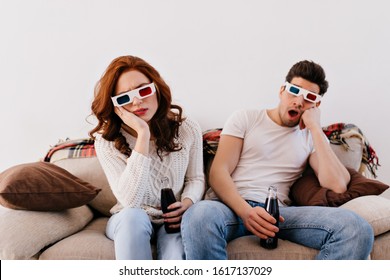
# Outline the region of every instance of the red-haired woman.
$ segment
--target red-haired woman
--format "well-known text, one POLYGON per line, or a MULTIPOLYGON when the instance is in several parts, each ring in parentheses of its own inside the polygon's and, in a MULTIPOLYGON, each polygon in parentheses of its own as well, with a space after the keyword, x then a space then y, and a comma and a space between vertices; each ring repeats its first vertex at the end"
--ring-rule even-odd
POLYGON ((152 259, 151 241, 156 240, 157 259, 185 259, 180 232, 168 234, 162 226, 164 222, 171 223, 171 229, 179 229, 183 213, 193 204, 201 199, 204 191, 204 179, 202 153, 202 138, 200 126, 188 117, 184 118, 181 106, 173 105, 170 89, 155 68, 141 58, 130 56, 121 56, 112 61, 95 87, 95 94, 92 106, 92 112, 99 124, 88 134, 95 139, 95 147, 97 155, 118 203, 111 209, 112 215, 107 224, 106 235, 115 242, 116 259, 152 259), (161 209, 160 192, 167 182, 172 189, 177 201, 168 207, 174 211, 163 214, 161 209))

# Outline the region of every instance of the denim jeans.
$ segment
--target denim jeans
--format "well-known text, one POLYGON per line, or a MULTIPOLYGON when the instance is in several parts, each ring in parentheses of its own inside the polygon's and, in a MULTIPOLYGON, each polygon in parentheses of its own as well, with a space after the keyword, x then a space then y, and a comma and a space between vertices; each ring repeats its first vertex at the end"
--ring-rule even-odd
POLYGON ((136 208, 124 208, 124 209, 110 217, 106 229, 106 236, 114 241, 116 259, 121 260, 149 260, 153 259, 151 245, 152 240, 156 239, 157 255, 157 259, 164 260, 180 260, 185 259, 184 251, 182 243, 181 233, 175 233, 167 234, 163 225, 164 224, 156 224, 151 222, 149 217, 144 210, 136 208))
MULTIPOLYGON (((279 224, 278 238, 288 240, 320 251, 315 259, 346 259, 350 260, 359 259, 367 259, 371 251, 374 240, 373 229, 365 220, 353 212, 342 208, 310 206, 306 207, 280 207, 280 215, 284 217, 285 221, 279 224)), ((203 260, 207 259, 222 260, 227 259, 226 247, 228 242, 239 237, 252 234, 245 227, 242 220, 228 207, 220 201, 206 200, 197 203, 188 209, 184 214, 181 227, 184 249, 187 259, 203 260)), ((257 206, 264 207, 262 203, 247 201, 253 207, 257 206)))

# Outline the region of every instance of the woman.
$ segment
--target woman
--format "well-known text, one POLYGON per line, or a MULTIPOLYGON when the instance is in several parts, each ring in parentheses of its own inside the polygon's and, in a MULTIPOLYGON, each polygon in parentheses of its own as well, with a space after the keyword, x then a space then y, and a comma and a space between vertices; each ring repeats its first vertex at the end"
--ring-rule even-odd
POLYGON ((170 228, 179 229, 183 213, 193 204, 201 199, 204 191, 204 179, 202 155, 202 138, 200 126, 195 121, 182 117, 182 107, 173 104, 170 89, 156 69, 142 59, 132 56, 122 56, 113 60, 95 87, 95 97, 92 104, 92 111, 99 123, 89 134, 95 141, 96 153, 117 201, 116 205, 111 209, 112 215, 107 224, 106 235, 115 242, 116 259, 152 259, 151 241, 156 239, 157 259, 185 259, 180 232, 168 234, 162 226, 164 222, 171 223, 170 228), (177 201, 168 207, 172 212, 163 214, 161 210, 160 192, 167 182, 172 189, 177 201))

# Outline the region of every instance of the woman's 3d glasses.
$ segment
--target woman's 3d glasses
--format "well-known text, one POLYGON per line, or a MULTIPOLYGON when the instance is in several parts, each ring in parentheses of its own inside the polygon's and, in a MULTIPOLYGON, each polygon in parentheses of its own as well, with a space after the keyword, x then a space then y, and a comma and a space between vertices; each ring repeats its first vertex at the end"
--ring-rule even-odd
POLYGON ((311 92, 305 89, 299 87, 288 82, 286 82, 285 85, 286 91, 291 94, 295 96, 298 96, 303 95, 304 99, 310 102, 315 103, 319 102, 320 101, 322 96, 318 94, 311 92))
POLYGON ((133 102, 135 96, 136 98, 141 99, 151 96, 156 93, 156 89, 154 83, 150 83, 150 84, 145 85, 136 89, 126 92, 123 93, 116 96, 111 97, 113 104, 118 107, 126 105, 133 102))

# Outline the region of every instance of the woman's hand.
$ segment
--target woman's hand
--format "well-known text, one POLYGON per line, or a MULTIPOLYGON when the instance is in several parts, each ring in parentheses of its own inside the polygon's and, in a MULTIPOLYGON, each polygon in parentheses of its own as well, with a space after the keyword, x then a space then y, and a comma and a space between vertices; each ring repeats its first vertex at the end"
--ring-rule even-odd
POLYGON ((182 220, 182 216, 187 209, 193 204, 192 200, 185 198, 182 203, 178 201, 168 206, 168 210, 174 209, 173 211, 163 214, 162 217, 164 218, 164 222, 171 223, 169 226, 171 228, 180 228, 181 220, 182 220))
POLYGON ((150 132, 149 131, 149 127, 147 123, 145 121, 129 111, 122 107, 115 107, 115 112, 122 120, 126 125, 137 132, 137 134, 140 134, 146 131, 150 132))
POLYGON ((151 135, 150 134, 150 130, 148 125, 145 121, 134 114, 121 107, 115 107, 115 112, 122 120, 125 124, 136 132, 136 139, 137 137, 136 143, 134 147, 134 150, 143 155, 148 156, 149 152, 149 143, 151 135))

